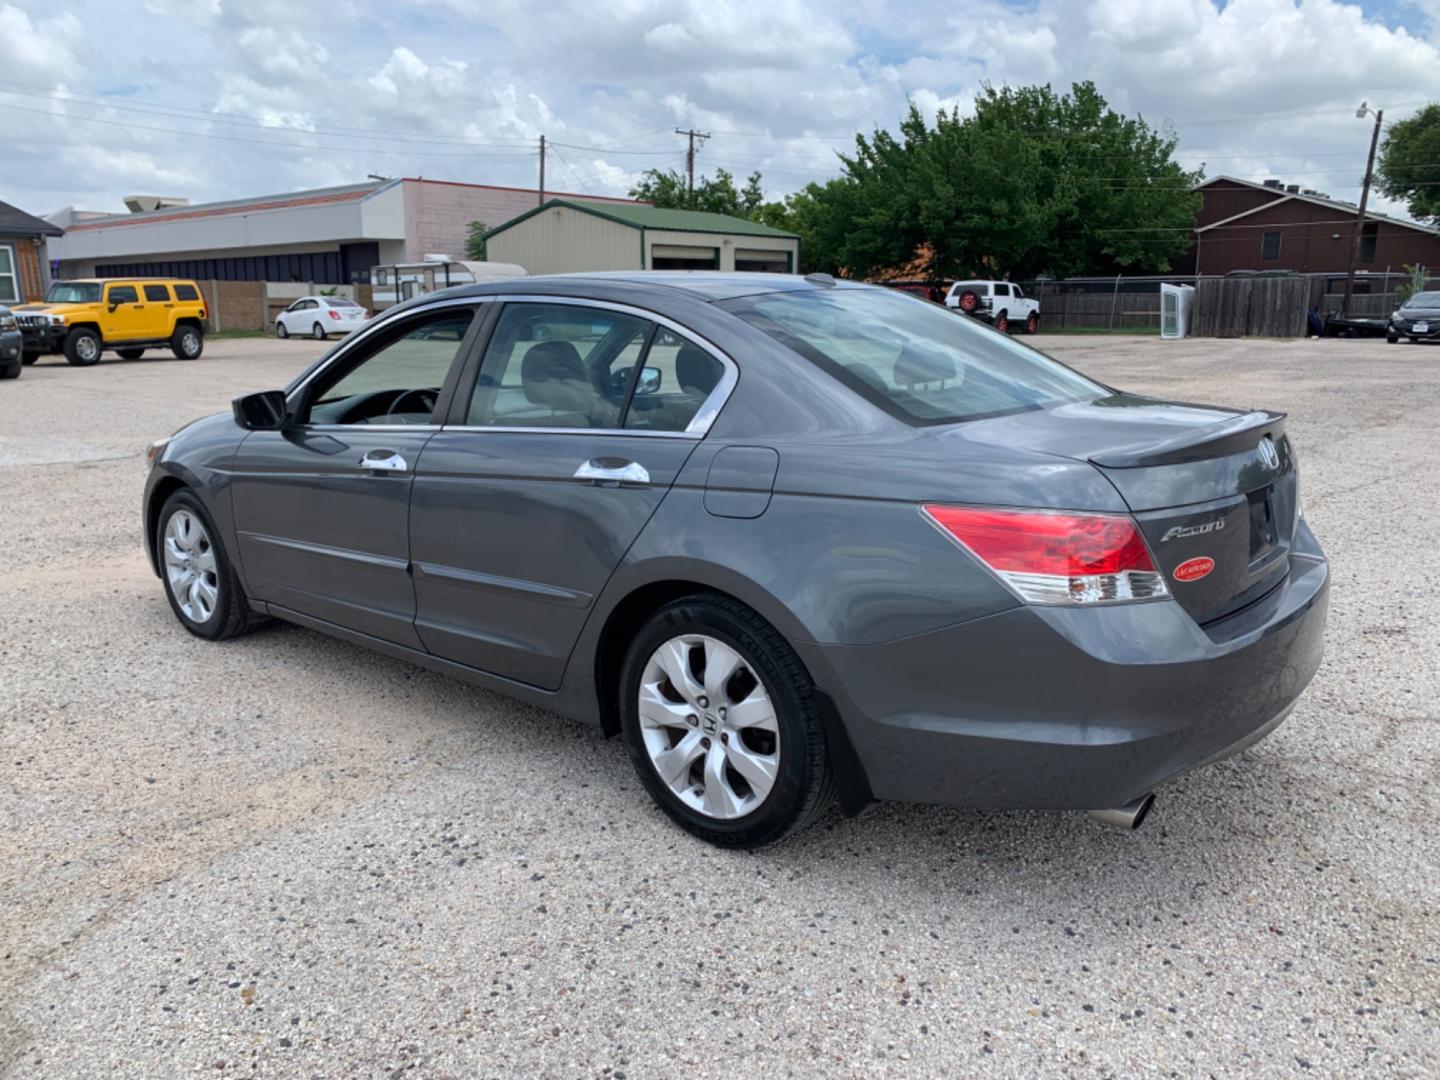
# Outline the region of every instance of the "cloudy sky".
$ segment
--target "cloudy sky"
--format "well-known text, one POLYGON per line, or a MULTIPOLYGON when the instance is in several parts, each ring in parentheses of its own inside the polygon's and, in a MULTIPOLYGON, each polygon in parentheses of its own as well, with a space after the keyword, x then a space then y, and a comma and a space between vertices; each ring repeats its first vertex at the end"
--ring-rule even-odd
POLYGON ((970 0, 956 4, 804 0, 382 0, 134 0, 0 0, 0 124, 0 198, 40 214, 68 205, 118 211, 126 193, 184 195, 197 202, 361 181, 369 172, 533 187, 539 134, 552 142, 547 188, 619 195, 647 167, 682 167, 684 144, 675 127, 709 130, 698 167, 763 172, 767 194, 778 195, 835 172, 835 151, 875 126, 893 127, 911 99, 929 114, 940 106, 968 108, 979 84, 1095 81, 1114 107, 1175 127, 1182 163, 1249 179, 1277 176, 1345 198, 1357 199, 1370 127, 1353 116, 1362 98, 1397 119, 1440 95, 1440 0, 1228 0, 970 0))

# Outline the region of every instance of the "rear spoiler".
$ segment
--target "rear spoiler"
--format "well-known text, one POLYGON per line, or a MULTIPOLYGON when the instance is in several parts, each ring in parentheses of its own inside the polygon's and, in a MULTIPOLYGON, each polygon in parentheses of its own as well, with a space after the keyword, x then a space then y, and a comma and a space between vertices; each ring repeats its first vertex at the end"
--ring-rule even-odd
POLYGON ((1168 439, 1135 446, 1109 450, 1088 459, 1094 465, 1107 468, 1134 468, 1179 464, 1225 456, 1257 447, 1263 436, 1268 435, 1278 442, 1284 431, 1285 413, 1265 410, 1257 410, 1238 415, 1203 428, 1189 430, 1168 439))

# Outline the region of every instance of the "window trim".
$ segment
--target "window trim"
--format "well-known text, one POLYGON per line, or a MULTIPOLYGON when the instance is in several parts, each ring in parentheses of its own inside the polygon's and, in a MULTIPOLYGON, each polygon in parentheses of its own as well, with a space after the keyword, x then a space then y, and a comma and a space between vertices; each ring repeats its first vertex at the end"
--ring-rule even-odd
POLYGON ((0 300, 0 302, 6 303, 21 304, 25 302, 20 276, 20 271, 17 246, 9 242, 0 242, 0 247, 8 251, 10 255, 10 269, 8 273, 0 272, 0 278, 9 278, 13 284, 14 300, 0 300))

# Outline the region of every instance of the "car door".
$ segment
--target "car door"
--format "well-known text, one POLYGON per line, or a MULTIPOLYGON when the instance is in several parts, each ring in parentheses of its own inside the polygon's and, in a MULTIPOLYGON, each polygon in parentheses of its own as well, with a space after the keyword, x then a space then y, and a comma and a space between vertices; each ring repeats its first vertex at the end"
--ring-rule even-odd
POLYGON ((101 327, 102 337, 106 343, 143 339, 148 336, 144 331, 145 308, 136 285, 130 284, 108 284, 106 288, 101 327))
POLYGON ((425 446, 416 475, 409 518, 419 637, 435 655, 535 686, 556 689, 593 602, 670 487, 734 379, 734 367, 712 348, 643 312, 589 301, 508 301, 495 320, 475 376, 461 381, 447 425, 425 446))
POLYGON ((151 339, 161 339, 169 337, 172 331, 172 322, 171 318, 175 305, 169 286, 162 283, 150 283, 141 286, 144 311, 143 315, 144 337, 151 339))
POLYGON ((291 422, 279 431, 253 431, 242 441, 234 459, 232 485, 233 512, 242 569, 251 598, 413 648, 422 648, 413 626, 415 603, 409 564, 408 517, 413 471, 426 444, 438 429, 435 416, 446 404, 464 352, 472 340, 479 303, 453 302, 382 323, 343 349, 290 394, 291 422))

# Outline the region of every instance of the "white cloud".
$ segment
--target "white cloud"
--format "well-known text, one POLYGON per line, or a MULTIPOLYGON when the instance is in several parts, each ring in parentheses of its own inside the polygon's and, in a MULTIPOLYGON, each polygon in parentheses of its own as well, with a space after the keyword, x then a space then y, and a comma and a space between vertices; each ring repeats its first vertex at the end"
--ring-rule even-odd
POLYGON ((522 185, 535 182, 535 141, 542 132, 558 145, 557 175, 599 191, 624 192, 646 167, 681 167, 684 145, 674 126, 709 130, 697 166, 745 175, 759 167, 774 194, 831 174, 852 133, 896 124, 911 100, 929 115, 942 108, 970 109, 981 84, 1094 81, 1116 108, 1175 123, 1185 164, 1248 177, 1275 175, 1353 199, 1369 134, 1352 113, 1363 98, 1400 117, 1417 101, 1440 99, 1440 0, 1407 0, 1380 16, 1334 0, 1024 0, 979 0, 922 11, 890 0, 843 6, 818 0, 615 0, 603 5, 562 0, 420 0, 407 4, 331 0, 322 19, 297 19, 294 0, 145 0, 142 9, 98 6, 82 21, 42 0, 0 0, 0 40, 8 41, 5 78, 111 104, 59 103, 0 90, 0 110, 15 148, 0 156, 0 197, 43 212, 70 200, 114 207, 120 195, 148 183, 201 200, 357 180, 370 171, 522 185))

